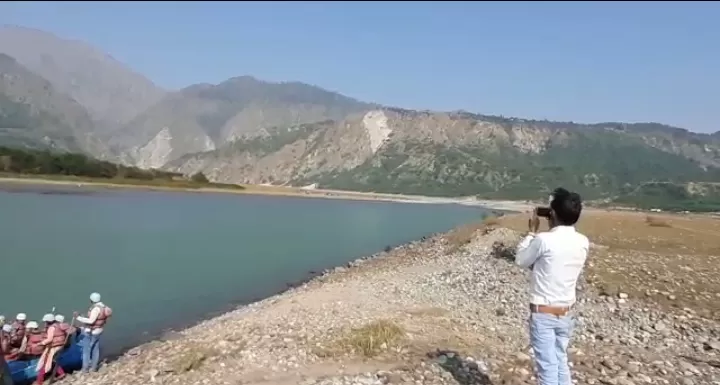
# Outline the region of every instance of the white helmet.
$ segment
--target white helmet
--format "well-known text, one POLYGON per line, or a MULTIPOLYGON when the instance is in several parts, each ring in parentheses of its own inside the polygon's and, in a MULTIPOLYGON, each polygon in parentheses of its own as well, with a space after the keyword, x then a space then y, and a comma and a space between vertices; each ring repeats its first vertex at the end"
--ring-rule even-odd
POLYGON ((99 293, 95 292, 90 295, 90 301, 94 303, 100 302, 101 300, 101 296, 99 293))
POLYGON ((26 329, 35 329, 39 328, 39 326, 37 322, 33 321, 29 321, 26 326, 26 329))
POLYGON ((56 322, 63 323, 65 319, 63 315, 57 314, 54 318, 56 322))
POLYGON ((10 324, 6 324, 2 326, 2 331, 8 333, 12 332, 12 326, 10 324))
POLYGON ((27 319, 27 315, 24 313, 18 313, 16 317, 16 320, 19 321, 25 321, 27 319))
POLYGON ((6 319, 4 315, 0 315, 0 323, 4 323, 6 319))
POLYGON ((47 313, 49 314, 45 314, 42 319, 43 322, 53 322, 55 321, 55 317, 53 314, 47 313))

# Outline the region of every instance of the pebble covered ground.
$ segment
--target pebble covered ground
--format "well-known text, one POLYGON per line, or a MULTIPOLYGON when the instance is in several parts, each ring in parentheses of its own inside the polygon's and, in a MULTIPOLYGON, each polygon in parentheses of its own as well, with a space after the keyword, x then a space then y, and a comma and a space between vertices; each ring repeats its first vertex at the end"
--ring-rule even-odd
MULTIPOLYGON (((527 332, 528 305, 526 292, 528 272, 512 264, 512 249, 521 233, 490 222, 464 232, 439 235, 339 267, 302 286, 245 307, 132 350, 97 373, 70 376, 62 383, 95 385, 172 384, 335 385, 408 384, 535 384, 527 332)), ((579 301, 574 311, 577 319, 571 352, 574 383, 623 385, 642 384, 720 385, 720 321, 694 307, 657 305, 649 295, 635 294, 653 289, 616 290, 611 293, 601 289, 596 276, 580 283, 579 301)), ((593 243, 592 250, 602 250, 607 253, 607 246, 593 243)), ((720 293, 709 293, 720 302, 720 293)), ((703 278, 718 280, 718 275, 703 278)))

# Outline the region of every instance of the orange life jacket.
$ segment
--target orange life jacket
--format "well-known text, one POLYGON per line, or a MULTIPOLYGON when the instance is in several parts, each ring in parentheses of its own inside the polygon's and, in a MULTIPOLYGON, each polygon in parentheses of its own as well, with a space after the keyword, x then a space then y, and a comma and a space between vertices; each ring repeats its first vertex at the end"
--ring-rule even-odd
POLYGON ((50 347, 61 347, 65 345, 67 336, 67 332, 58 324, 54 324, 49 327, 53 328, 53 337, 50 343, 50 347))
POLYGON ((100 312, 95 322, 90 325, 90 329, 96 329, 104 327, 112 313, 112 310, 106 306, 92 305, 88 312, 88 318, 91 317, 92 310, 96 307, 100 307, 100 312))
POLYGON ((61 329, 62 329, 63 332, 68 333, 71 328, 70 324, 64 322, 62 323, 56 323, 55 326, 56 326, 61 329))
POLYGON ((27 343, 25 351, 25 354, 34 356, 42 354, 45 348, 44 346, 39 344, 46 338, 45 333, 39 332, 31 332, 27 334, 27 343))

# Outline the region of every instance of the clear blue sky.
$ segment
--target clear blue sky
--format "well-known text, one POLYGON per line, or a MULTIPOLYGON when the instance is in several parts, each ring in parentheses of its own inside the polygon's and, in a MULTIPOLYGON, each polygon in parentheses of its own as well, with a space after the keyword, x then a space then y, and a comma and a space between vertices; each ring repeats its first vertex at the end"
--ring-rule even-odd
POLYGON ((247 74, 268 80, 300 80, 364 100, 410 108, 447 110, 460 109, 481 113, 578 122, 615 121, 658 121, 706 133, 720 129, 720 2, 600 2, 594 3, 392 2, 285 3, 257 2, 135 2, 59 3, 4 2, 0 4, 0 23, 30 26, 91 43, 167 88, 179 88, 198 82, 217 83, 230 77, 247 74))

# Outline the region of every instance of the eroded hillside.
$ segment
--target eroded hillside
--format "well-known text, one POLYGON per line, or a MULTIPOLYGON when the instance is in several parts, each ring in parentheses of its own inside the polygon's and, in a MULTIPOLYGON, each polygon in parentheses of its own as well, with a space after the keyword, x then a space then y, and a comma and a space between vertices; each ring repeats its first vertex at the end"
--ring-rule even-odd
POLYGON ((622 192, 652 180, 693 181, 716 181, 720 176, 720 142, 714 137, 656 124, 634 125, 611 123, 592 125, 509 119, 464 113, 423 112, 397 109, 378 109, 352 115, 348 119, 265 129, 263 135, 241 139, 217 149, 185 156, 167 165, 167 169, 188 173, 202 172, 217 181, 236 183, 308 185, 314 183, 321 187, 367 191, 446 195, 497 195, 518 197, 537 196, 538 192, 556 185, 566 185, 595 198, 622 192))
POLYGON ((214 150, 234 141, 251 138, 273 127, 288 128, 299 124, 318 122, 330 119, 341 120, 352 113, 369 109, 371 105, 313 86, 297 82, 277 83, 265 82, 249 76, 241 76, 215 85, 203 84, 191 86, 169 95, 113 134, 112 143, 126 154, 126 161, 142 167, 160 167, 186 154, 214 150))

